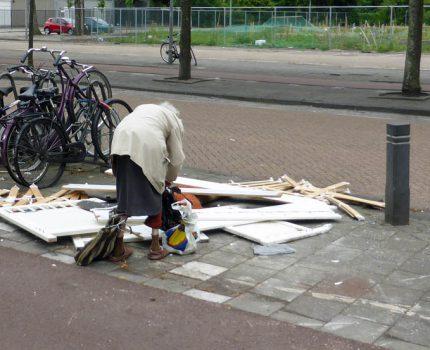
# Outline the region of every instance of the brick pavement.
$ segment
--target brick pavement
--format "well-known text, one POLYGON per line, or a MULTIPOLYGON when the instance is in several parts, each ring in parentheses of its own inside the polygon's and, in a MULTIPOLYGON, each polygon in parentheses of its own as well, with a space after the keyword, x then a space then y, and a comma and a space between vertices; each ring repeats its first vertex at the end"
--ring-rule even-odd
POLYGON ((427 180, 430 172, 430 144, 427 139, 430 132, 430 122, 424 118, 379 114, 368 112, 353 112, 289 106, 264 105, 194 97, 186 97, 131 91, 118 91, 118 96, 122 97, 134 105, 167 99, 180 109, 186 130, 185 150, 187 157, 186 163, 189 167, 246 179, 257 179, 279 176, 286 173, 299 180, 303 178, 318 186, 325 186, 342 181, 350 181, 352 192, 382 199, 385 191, 385 124, 391 120, 407 120, 411 122, 412 145, 411 150, 411 198, 412 208, 430 210, 430 187, 427 180))

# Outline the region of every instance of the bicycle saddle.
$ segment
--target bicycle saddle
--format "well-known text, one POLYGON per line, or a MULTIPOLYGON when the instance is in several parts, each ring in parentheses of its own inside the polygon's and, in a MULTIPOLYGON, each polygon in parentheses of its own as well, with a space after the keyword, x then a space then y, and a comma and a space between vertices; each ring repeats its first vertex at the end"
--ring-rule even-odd
POLYGON ((11 87, 4 87, 0 88, 0 98, 2 98, 8 96, 13 90, 13 88, 11 87))
POLYGON ((49 87, 51 88, 48 88, 37 90, 37 96, 43 98, 50 98, 55 96, 58 92, 58 88, 54 87, 49 87))
POLYGON ((22 101, 30 101, 36 99, 35 93, 36 91, 36 85, 31 85, 26 91, 22 93, 18 96, 18 99, 22 101))

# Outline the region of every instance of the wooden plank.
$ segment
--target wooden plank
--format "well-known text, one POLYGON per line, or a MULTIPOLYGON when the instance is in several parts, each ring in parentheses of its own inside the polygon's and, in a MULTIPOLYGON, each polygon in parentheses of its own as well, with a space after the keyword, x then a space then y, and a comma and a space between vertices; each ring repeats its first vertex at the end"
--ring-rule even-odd
POLYGON ((346 182, 342 182, 323 188, 319 188, 309 195, 310 197, 314 197, 325 194, 325 193, 330 192, 334 192, 343 191, 347 190, 350 185, 350 183, 346 182))
POLYGON ((379 208, 384 209, 385 207, 385 203, 383 202, 375 201, 357 197, 351 195, 340 193, 332 193, 331 196, 337 199, 346 200, 352 202, 369 205, 370 206, 379 208))
POLYGON ((9 206, 14 204, 18 195, 19 191, 19 187, 15 185, 16 186, 13 186, 9 192, 9 193, 4 202, 0 204, 0 206, 9 206))
POLYGON ((31 189, 34 196, 34 203, 40 203, 44 198, 44 197, 37 186, 33 184, 33 185, 30 186, 30 190, 31 189))
POLYGON ((327 201, 328 199, 330 203, 334 204, 339 208, 345 212, 353 218, 354 218, 360 221, 364 221, 365 219, 360 213, 347 204, 342 202, 339 200, 332 197, 328 197, 327 195, 327 201))
POLYGON ((17 206, 24 205, 29 203, 33 196, 33 192, 31 188, 30 187, 27 191, 20 199, 15 205, 17 206))
POLYGON ((7 194, 11 191, 6 189, 1 189, 0 192, 0 196, 8 195, 7 194))
POLYGON ((65 195, 70 191, 68 190, 64 190, 64 189, 54 193, 54 194, 44 198, 43 200, 38 201, 38 203, 47 203, 55 200, 65 195))

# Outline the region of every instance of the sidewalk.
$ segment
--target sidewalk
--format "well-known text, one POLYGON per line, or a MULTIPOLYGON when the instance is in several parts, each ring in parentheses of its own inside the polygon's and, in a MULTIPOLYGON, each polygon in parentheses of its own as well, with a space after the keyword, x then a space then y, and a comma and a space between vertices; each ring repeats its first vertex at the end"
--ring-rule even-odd
MULTIPOLYGON (((269 256, 254 256, 251 242, 220 231, 208 232, 210 243, 200 243, 197 253, 187 256, 172 255, 161 261, 150 261, 146 258, 149 248, 148 243, 133 243, 134 255, 130 258, 126 269, 101 261, 79 270, 62 269, 59 262, 73 264, 74 249, 70 240, 64 239, 55 244, 47 244, 20 230, 5 223, 0 223, 0 247, 6 247, 51 259, 50 263, 32 259, 11 250, 0 252, 2 281, 0 292, 13 298, 6 305, 15 304, 20 318, 26 317, 28 313, 45 315, 44 305, 48 304, 60 331, 76 340, 79 325, 86 329, 83 337, 100 340, 97 319, 102 316, 106 323, 111 321, 110 312, 124 312, 126 319, 115 319, 115 324, 124 325, 124 335, 134 334, 132 339, 146 339, 149 345, 155 339, 149 339, 140 326, 144 324, 158 332, 161 349, 173 344, 172 338, 161 339, 166 332, 170 338, 178 334, 179 324, 194 327, 193 334, 202 336, 198 340, 199 348, 254 348, 261 348, 263 343, 270 349, 288 345, 292 349, 348 349, 350 345, 336 344, 321 340, 324 335, 302 333, 301 328, 293 328, 290 334, 287 325, 280 325, 272 320, 282 321, 351 339, 392 349, 425 350, 430 343, 430 286, 429 265, 430 241, 429 222, 426 217, 412 214, 410 226, 394 227, 383 224, 383 213, 359 208, 366 218, 365 222, 357 222, 345 217, 326 234, 290 243, 297 252, 291 255, 269 256), (165 294, 144 288, 139 292, 129 284, 116 284, 93 274, 90 270, 175 294, 165 294), (179 294, 225 306, 219 307, 207 306, 184 298, 179 294), (105 305, 103 315, 95 316, 91 312, 102 312, 95 305, 105 305), (117 297, 126 300, 126 305, 116 307, 117 297), (252 314, 267 317, 257 324, 252 314), (14 297, 15 293, 27 295, 27 301, 14 297), (225 313, 226 308, 250 313, 225 313), (207 275, 194 273, 202 266, 207 275), (230 336, 244 342, 237 346, 230 336), (157 299, 149 307, 147 300, 157 299), (86 313, 88 303, 92 305, 86 313), (217 319, 225 322, 212 322, 217 319)), ((227 177, 186 168, 188 176, 225 183, 227 177)), ((112 183, 113 179, 94 171, 87 174, 82 180, 97 183, 112 183)), ((15 313, 10 307, 2 315, 15 313)), ((56 340, 55 333, 50 332, 49 339, 56 340)), ((37 332, 43 330, 42 325, 36 327, 37 332)))

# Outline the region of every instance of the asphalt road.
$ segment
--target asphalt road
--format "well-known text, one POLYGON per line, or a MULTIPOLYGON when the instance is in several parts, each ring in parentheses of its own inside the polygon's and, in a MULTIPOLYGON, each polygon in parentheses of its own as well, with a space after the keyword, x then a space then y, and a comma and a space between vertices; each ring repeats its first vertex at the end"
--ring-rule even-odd
MULTIPOLYGON (((362 88, 389 88, 401 83, 403 75, 404 55, 400 53, 388 54, 379 54, 333 51, 328 52, 312 51, 252 49, 203 47, 196 47, 195 51, 198 59, 198 66, 193 68, 197 76, 203 76, 215 78, 231 78, 254 81, 263 79, 278 82, 281 77, 298 84, 317 84, 324 85, 328 83, 341 86, 361 84, 362 88)), ((55 41, 46 41, 45 37, 35 43, 35 47, 45 45, 51 48, 66 49, 71 57, 86 63, 101 65, 105 70, 120 71, 124 70, 123 66, 132 67, 138 72, 143 72, 149 74, 171 75, 177 72, 177 65, 169 67, 160 59, 159 46, 137 45, 117 45, 89 43, 79 43, 55 41)), ((26 43, 21 41, 0 41, 0 64, 15 64, 26 48, 26 43)), ((422 80, 424 85, 430 84, 430 56, 424 55, 422 63, 422 80)))
POLYGON ((344 339, 327 334, 258 316, 253 314, 229 309, 225 306, 200 301, 184 296, 170 293, 121 280, 91 271, 5 248, 0 248, 0 326, 1 348, 13 350, 24 349, 174 349, 284 349, 298 350, 315 349, 369 350, 377 347, 344 339))

